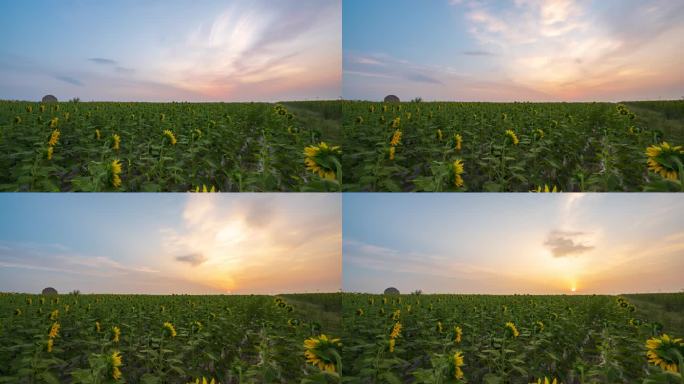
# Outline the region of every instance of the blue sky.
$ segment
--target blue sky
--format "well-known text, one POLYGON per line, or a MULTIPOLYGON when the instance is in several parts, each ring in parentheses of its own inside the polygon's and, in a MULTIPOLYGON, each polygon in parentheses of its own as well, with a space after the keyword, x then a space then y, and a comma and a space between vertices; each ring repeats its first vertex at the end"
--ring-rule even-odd
POLYGON ((679 52, 684 44, 684 2, 668 0, 517 0, 505 1, 463 0, 345 0, 343 10, 343 96, 348 99, 378 100, 391 92, 404 100, 420 97, 426 100, 501 101, 529 100, 536 101, 624 100, 669 98, 676 99, 684 96, 684 59, 679 52))
POLYGON ((680 271, 684 269, 684 199, 675 194, 364 194, 343 195, 343 290, 348 291, 378 293, 392 285, 406 293, 419 289, 425 292, 460 293, 536 293, 602 293, 677 291, 684 289, 680 271))
POLYGON ((0 195, 0 291, 38 292, 46 286, 52 286, 62 293, 78 288, 81 292, 118 293, 265 293, 335 291, 340 290, 341 240, 340 197, 331 194, 38 194, 23 193, 0 195))
POLYGON ((341 57, 341 0, 259 0, 249 1, 227 0, 123 0, 111 1, 65 0, 0 1, 0 98, 35 100, 49 92, 61 99, 79 97, 83 100, 154 101, 178 100, 199 101, 224 101, 335 98, 340 97, 341 57))

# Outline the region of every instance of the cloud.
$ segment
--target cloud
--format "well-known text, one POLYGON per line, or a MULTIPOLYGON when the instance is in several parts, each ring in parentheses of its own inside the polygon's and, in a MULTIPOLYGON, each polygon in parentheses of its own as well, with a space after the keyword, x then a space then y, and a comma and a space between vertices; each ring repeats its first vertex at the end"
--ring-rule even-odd
POLYGON ((107 65, 111 65, 114 66, 118 65, 118 62, 114 60, 105 58, 90 58, 87 60, 97 64, 107 65))
POLYGON ((433 84, 443 84, 442 82, 430 76, 424 74, 418 73, 409 73, 407 74, 406 75, 406 79, 413 81, 426 83, 433 84))
POLYGON ((63 75, 55 75, 55 78, 62 81, 72 85, 79 86, 84 86, 84 83, 79 80, 69 76, 63 75))
POLYGON ((474 56, 494 56, 495 54, 489 51, 483 50, 469 50, 467 51, 463 51, 462 53, 463 55, 474 56))
POLYGON ((193 266, 197 266, 205 262, 207 259, 204 255, 197 253, 193 253, 195 254, 191 254, 180 256, 176 256, 175 259, 176 261, 187 263, 193 266))
POLYGON ((584 232, 553 230, 548 234, 544 243, 545 246, 551 250, 553 257, 563 257, 583 254, 593 249, 595 247, 582 243, 582 238, 588 234, 584 232))

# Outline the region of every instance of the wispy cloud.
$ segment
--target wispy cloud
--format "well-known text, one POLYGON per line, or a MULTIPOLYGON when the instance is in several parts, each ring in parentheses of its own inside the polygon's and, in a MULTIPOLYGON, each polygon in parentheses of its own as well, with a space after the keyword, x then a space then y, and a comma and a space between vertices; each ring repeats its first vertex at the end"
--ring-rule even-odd
POLYGON ((84 83, 77 79, 69 76, 63 75, 55 75, 55 78, 66 83, 77 86, 84 86, 84 83))
POLYGON ((191 254, 180 256, 176 256, 175 259, 177 261, 187 263, 193 266, 197 266, 205 262, 207 259, 204 255, 197 253, 193 254, 191 254))
POLYGON ((109 65, 114 66, 118 65, 118 62, 114 60, 105 58, 90 58, 87 60, 97 64, 105 65, 109 65))

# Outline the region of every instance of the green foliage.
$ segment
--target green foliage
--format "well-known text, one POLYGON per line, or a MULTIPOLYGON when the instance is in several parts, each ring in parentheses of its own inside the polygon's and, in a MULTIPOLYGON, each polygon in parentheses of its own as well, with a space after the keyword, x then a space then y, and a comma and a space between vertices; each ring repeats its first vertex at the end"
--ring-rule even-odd
POLYGON ((681 378, 678 373, 666 373, 660 368, 647 363, 645 341, 663 331, 676 338, 671 329, 655 328, 648 318, 637 319, 631 303, 613 296, 451 295, 406 295, 392 296, 361 294, 344 294, 343 299, 343 320, 345 347, 343 351, 344 370, 342 375, 345 382, 446 383, 468 382, 473 383, 531 383, 545 377, 558 379, 558 383, 634 383, 643 381, 667 383, 663 376, 672 379, 681 378), (463 378, 457 380, 453 355, 460 351, 463 356, 463 378), (390 331, 398 321, 402 326, 400 334, 395 341, 394 352, 390 351, 390 331), (520 333, 516 336, 506 325, 510 321, 520 333), (462 337, 458 342, 456 326, 462 329, 462 337))
MULTIPOLYGON (((310 124, 311 116, 303 120, 283 106, 264 103, 94 103, 76 102, 60 103, 48 108, 39 103, 0 101, 0 170, 0 191, 193 191, 204 186, 222 191, 326 191, 340 189, 338 184, 324 181, 307 170, 304 164, 304 147, 326 141, 331 145, 341 144, 329 133, 340 127, 330 123, 322 130, 310 124), (121 160, 122 167, 120 187, 113 182, 112 161, 121 160), (58 139, 51 150, 48 141, 55 130, 59 131, 58 139), (115 135, 121 139, 118 150, 115 135)), ((319 102, 321 114, 339 107, 340 101, 307 102, 313 109, 319 102)))
POLYGON ((252 295, 248 296, 192 296, 182 295, 160 296, 128 295, 64 295, 46 298, 36 295, 0 293, 0 383, 58 383, 62 382, 85 383, 188 383, 199 377, 214 378, 217 383, 339 383, 337 374, 325 373, 305 360, 303 342, 308 338, 331 331, 326 324, 315 323, 304 316, 298 317, 297 303, 291 304, 281 297, 252 295), (61 324, 51 352, 47 351, 48 332, 55 321, 61 324), (114 380, 115 352, 121 352, 120 379, 114 380), (120 327, 120 340, 115 341, 113 327, 120 327), (170 322, 176 332, 175 336, 163 325, 170 322), (60 311, 50 320, 55 308, 60 311))
MULTIPOLYGON (((666 141, 677 146, 679 136, 666 136, 662 131, 647 125, 625 106, 608 103, 470 103, 448 102, 396 103, 391 104, 347 101, 343 104, 342 128, 344 137, 343 176, 344 191, 533 191, 546 185, 564 192, 584 191, 681 191, 684 187, 681 180, 667 180, 647 169, 646 147, 666 141), (458 159, 464 160, 463 186, 456 186, 451 165, 458 159), (397 128, 402 132, 401 142, 391 153, 390 139, 397 128), (457 149, 456 134, 462 138, 461 150, 457 149), (506 134, 509 129, 516 138, 506 134)), ((669 109, 680 110, 683 102, 673 102, 669 109)), ((684 124, 680 124, 679 131, 684 131, 684 124)))

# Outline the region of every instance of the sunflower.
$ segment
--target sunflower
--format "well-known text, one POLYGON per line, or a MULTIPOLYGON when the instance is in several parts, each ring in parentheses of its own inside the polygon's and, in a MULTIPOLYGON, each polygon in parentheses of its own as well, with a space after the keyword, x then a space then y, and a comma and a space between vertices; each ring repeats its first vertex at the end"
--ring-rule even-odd
POLYGON ((543 332, 544 330, 544 323, 541 321, 537 321, 535 324, 535 328, 536 328, 538 332, 543 332))
POLYGON ((54 341, 53 339, 49 338, 47 342, 47 352, 50 353, 51 353, 53 349, 54 341))
POLYGON ((397 341, 393 338, 390 338, 389 343, 389 352, 392 353, 393 353, 395 348, 396 342, 397 341))
POLYGON ((397 117, 393 119, 391 125, 392 128, 398 128, 400 125, 401 121, 400 117, 397 117))
POLYGON ((443 333, 443 325, 441 321, 438 321, 436 327, 437 332, 439 333, 443 333))
POLYGON ((52 311, 49 318, 54 321, 55 319, 56 321, 59 316, 59 311, 60 310, 56 309, 52 311))
POLYGON ((462 339, 462 331, 461 327, 457 326, 454 328, 455 338, 455 343, 460 343, 462 339))
POLYGON ((47 160, 51 160, 53 156, 54 151, 54 147, 50 146, 49 145, 47 152, 47 160))
POLYGON ((322 142, 318 145, 313 145, 305 148, 304 153, 306 157, 304 161, 307 169, 325 179, 332 180, 336 180, 336 164, 339 163, 338 156, 341 155, 341 150, 339 146, 329 146, 326 142, 322 142))
POLYGON ((678 180, 678 159, 680 163, 684 163, 684 148, 681 146, 672 146, 666 142, 650 146, 646 150, 648 169, 667 179, 674 180, 678 180))
POLYGON ((324 334, 319 335, 321 336, 310 338, 305 340, 304 343, 306 361, 324 371, 333 373, 337 371, 337 363, 339 356, 338 349, 341 347, 340 338, 330 338, 324 334))
POLYGON ((118 151, 119 149, 120 151, 120 145, 121 139, 119 135, 117 134, 113 134, 113 149, 118 151))
POLYGON ((461 135, 460 134, 456 134, 454 137, 455 141, 455 148, 458 152, 459 151, 462 149, 462 142, 463 140, 461 135))
POLYGON ((209 381, 204 377, 202 377, 201 380, 198 378, 193 382, 189 382, 186 384, 217 384, 217 383, 214 378, 210 378, 212 379, 209 381))
POLYGON ((507 322, 505 325, 505 327, 506 331, 510 331, 510 333, 513 337, 517 337, 519 336, 519 332, 513 322, 507 322))
POLYGON ((175 145, 177 142, 177 140, 175 136, 171 130, 166 129, 166 130, 163 131, 163 135, 167 137, 170 140, 171 144, 171 145, 175 145))
POLYGON ((363 121, 363 117, 359 116, 357 116, 355 120, 356 124, 362 124, 364 120, 363 121))
POLYGON ((439 130, 438 128, 437 133, 437 137, 439 141, 442 141, 443 139, 443 134, 440 128, 439 130))
POLYGON ((48 336, 51 339, 53 339, 57 337, 59 332, 60 326, 60 324, 56 322, 54 323, 53 323, 50 329, 48 336))
POLYGON ((391 139, 390 141, 390 145, 392 146, 396 146, 400 144, 401 140, 402 134, 401 130, 397 129, 393 134, 391 139))
POLYGON ((101 325, 99 321, 96 321, 95 324, 96 332, 100 333, 101 331, 101 325))
POLYGON ((121 174, 122 170, 121 161, 117 159, 112 161, 111 165, 112 179, 112 186, 115 188, 119 188, 121 185, 122 181, 119 175, 121 174))
POLYGON ((536 132, 539 138, 539 139, 543 139, 545 135, 544 131, 541 129, 536 129, 536 132))
POLYGON ((101 138, 101 131, 98 129, 95 130, 96 138, 98 140, 102 139, 101 138))
POLYGON ((454 177, 454 185, 457 187, 462 187, 464 184, 464 182, 461 175, 464 173, 464 167, 463 160, 459 159, 458 159, 453 162, 452 166, 454 177))
POLYGON ((169 322, 165 322, 163 325, 163 330, 164 328, 168 332, 171 337, 175 337, 177 334, 177 333, 173 325, 169 322))
POLYGON ((116 380, 120 379, 122 375, 122 374, 119 368, 122 364, 122 360, 121 353, 118 351, 114 351, 110 356, 110 361, 112 369, 112 378, 116 380))
POLYGON ((400 322, 396 322, 392 328, 390 335, 390 338, 395 339, 399 337, 402 328, 402 324, 400 322))
POLYGON ((456 351, 453 356, 451 356, 450 360, 452 363, 453 371, 453 377, 456 379, 461 379, 465 376, 461 368, 464 364, 464 360, 463 353, 460 351, 456 351))
POLYGON ((362 308, 358 308, 356 311, 356 315, 359 316, 363 316, 364 312, 362 308))
POLYGON ((59 122, 59 118, 55 117, 50 120, 49 128, 56 128, 59 122))
POLYGON ((517 136, 514 131, 509 129, 505 131, 506 136, 508 136, 511 140, 514 146, 519 144, 519 140, 517 136))
POLYGON ((121 332, 119 327, 115 326, 113 326, 112 329, 113 336, 112 341, 115 342, 119 342, 121 332))
POLYGON ((544 377, 543 383, 541 378, 537 379, 537 384, 557 384, 558 382, 556 378, 554 378, 551 380, 550 380, 546 377, 544 377))
POLYGON ((396 147, 391 145, 389 153, 389 158, 390 160, 394 160, 395 159, 396 147))
POLYGON ((54 146, 58 143, 60 135, 60 133, 59 129, 55 129, 51 134, 48 144, 50 146, 54 146))
POLYGON ((659 337, 654 337, 647 340, 645 345, 647 349, 647 354, 648 362, 670 372, 678 372, 677 356, 676 352, 678 351, 680 355, 684 355, 684 341, 680 338, 672 338, 666 334, 664 334, 659 337))
POLYGON ((560 192, 555 184, 552 188, 549 188, 548 184, 545 184, 543 190, 541 186, 537 186, 537 188, 536 189, 531 191, 531 192, 535 192, 540 193, 540 192, 547 193, 553 193, 560 192))

